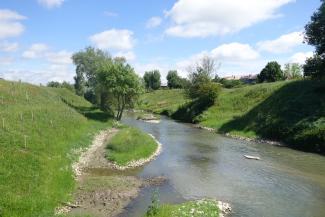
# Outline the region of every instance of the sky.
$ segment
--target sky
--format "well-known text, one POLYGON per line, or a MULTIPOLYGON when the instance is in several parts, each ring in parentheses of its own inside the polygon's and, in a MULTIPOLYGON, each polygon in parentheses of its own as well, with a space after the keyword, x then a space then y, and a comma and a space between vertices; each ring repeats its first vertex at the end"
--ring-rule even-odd
POLYGON ((306 58, 312 56, 315 48, 303 43, 304 26, 309 22, 312 15, 320 5, 320 0, 168 0, 114 0, 0 0, 0 77, 9 80, 20 80, 36 84, 44 84, 50 81, 65 81, 72 82, 75 74, 75 68, 70 57, 73 53, 81 50, 88 46, 99 48, 109 52, 113 56, 124 56, 141 77, 145 71, 157 69, 161 71, 163 82, 168 70, 178 70, 181 76, 186 77, 188 67, 194 64, 204 56, 208 56, 216 60, 219 66, 217 72, 219 77, 238 75, 258 74, 269 61, 277 61, 282 65, 293 62, 303 64, 306 58))

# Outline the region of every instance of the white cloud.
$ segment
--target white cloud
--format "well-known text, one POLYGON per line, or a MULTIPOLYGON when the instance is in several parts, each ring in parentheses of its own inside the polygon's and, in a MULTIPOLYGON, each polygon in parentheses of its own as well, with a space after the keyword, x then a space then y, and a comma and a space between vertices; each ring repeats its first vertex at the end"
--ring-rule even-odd
POLYGON ((172 26, 166 30, 166 33, 173 36, 184 37, 203 37, 221 35, 236 32, 260 22, 279 16, 277 10, 282 6, 296 0, 249 0, 241 1, 219 0, 178 0, 174 5, 170 11, 166 12, 166 16, 171 18, 173 22, 172 26))
POLYGON ((256 73, 260 70, 259 68, 265 63, 260 58, 259 53, 255 50, 248 44, 235 43, 223 44, 210 51, 204 51, 200 53, 194 55, 186 59, 176 62, 176 68, 182 76, 186 77, 188 72, 187 71, 188 67, 196 64, 199 60, 205 56, 208 56, 216 60, 217 64, 220 64, 220 68, 218 70, 218 76, 233 75, 252 74, 256 73))
POLYGON ((38 0, 39 3, 43 6, 50 9, 51 8, 59 7, 63 4, 64 0, 38 0))
POLYGON ((160 24, 161 26, 162 20, 160 17, 152 17, 147 21, 146 26, 146 28, 154 28, 159 26, 160 24))
POLYGON ((15 37, 21 35, 25 29, 25 28, 21 23, 20 21, 26 19, 26 17, 14 11, 6 9, 0 9, 0 39, 8 38, 11 37, 15 37))
POLYGON ((131 61, 136 59, 136 56, 133 51, 129 51, 125 52, 121 51, 115 54, 117 55, 114 56, 121 57, 125 57, 125 58, 127 61, 131 61))
POLYGON ((287 34, 283 35, 278 38, 274 40, 270 40, 258 42, 257 45, 258 46, 260 50, 267 51, 273 53, 283 53, 290 52, 293 48, 302 44, 303 42, 303 33, 301 32, 294 32, 287 34))
POLYGON ((116 29, 112 29, 99 33, 98 33, 90 37, 90 41, 95 44, 95 46, 101 49, 107 49, 124 50, 128 50, 132 49, 134 45, 133 32, 129 30, 123 29, 120 30, 116 29))
POLYGON ((0 43, 0 51, 7 52, 13 52, 17 50, 19 46, 19 44, 17 43, 10 43, 5 41, 5 42, 0 43))
POLYGON ((0 57, 0 65, 9 65, 13 63, 14 62, 14 58, 10 57, 0 57))
POLYGON ((254 60, 258 58, 259 57, 259 53, 252 48, 249 44, 243 44, 235 42, 234 43, 224 44, 216 48, 211 51, 211 55, 217 59, 217 60, 230 61, 234 62, 237 61, 241 61, 254 60))
POLYGON ((33 59, 37 58, 44 57, 44 56, 49 49, 49 47, 45 44, 39 43, 35 43, 37 44, 34 44, 27 50, 23 52, 22 56, 27 59, 33 59))
POLYGON ((290 62, 295 63, 304 64, 307 58, 309 58, 313 56, 313 52, 311 51, 309 52, 300 52, 296 53, 290 57, 290 62))
POLYGON ((46 57, 48 61, 54 64, 63 65, 73 64, 72 63, 72 58, 71 60, 72 54, 73 53, 63 50, 62 51, 54 52, 50 52, 46 54, 46 57))
POLYGON ((0 77, 5 79, 8 80, 16 80, 14 81, 22 80, 22 81, 31 83, 36 84, 41 84, 39 83, 45 84, 50 81, 57 81, 61 82, 64 81, 73 82, 73 77, 75 74, 74 70, 70 67, 69 66, 55 65, 49 65, 48 67, 43 70, 26 70, 22 69, 10 70, 0 73, 0 77))

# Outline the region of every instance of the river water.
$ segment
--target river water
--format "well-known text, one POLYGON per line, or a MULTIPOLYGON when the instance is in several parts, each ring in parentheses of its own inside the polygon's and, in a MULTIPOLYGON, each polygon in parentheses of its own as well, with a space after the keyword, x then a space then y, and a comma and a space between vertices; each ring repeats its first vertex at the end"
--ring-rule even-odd
MULTIPOLYGON (((319 155, 301 152, 286 148, 236 140, 203 130, 195 128, 191 125, 176 122, 163 117, 160 124, 153 124, 136 120, 131 117, 127 117, 122 121, 127 124, 141 129, 146 132, 154 135, 163 145, 163 152, 156 160, 132 172, 141 177, 165 176, 170 180, 158 188, 161 203, 176 203, 191 199, 214 198, 230 203, 233 209, 231 217, 325 217, 325 157, 319 155), (260 161, 244 159, 245 154, 261 157, 260 161)), ((136 216, 143 216, 150 202, 150 198, 153 192, 158 187, 151 187, 141 191, 139 196, 127 208, 121 217, 136 216)))

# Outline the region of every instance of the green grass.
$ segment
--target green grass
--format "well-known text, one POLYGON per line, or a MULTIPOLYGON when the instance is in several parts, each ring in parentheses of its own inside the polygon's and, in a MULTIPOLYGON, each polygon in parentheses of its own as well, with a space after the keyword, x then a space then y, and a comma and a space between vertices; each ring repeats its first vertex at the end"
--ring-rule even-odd
POLYGON ((142 96, 140 100, 140 105, 139 103, 138 109, 140 109, 148 111, 155 113, 161 114, 161 113, 169 115, 175 112, 178 108, 181 105, 188 101, 185 97, 184 92, 184 90, 177 89, 174 89, 170 90, 159 90, 147 93, 142 96))
POLYGON ((78 158, 73 150, 87 147, 91 142, 93 135, 101 129, 110 127, 109 117, 98 111, 82 98, 75 95, 70 90, 41 87, 23 83, 0 81, 0 200, 0 217, 53 216, 55 207, 59 205, 61 201, 66 201, 70 199, 69 193, 73 191, 76 186, 70 164, 78 158))
MULTIPOLYGON (((311 80, 299 80, 295 81, 285 81, 253 85, 232 89, 223 89, 217 99, 215 104, 192 119, 187 121, 194 121, 204 126, 216 129, 219 133, 229 133, 233 135, 242 136, 253 138, 263 138, 282 141, 294 148, 314 152, 325 153, 325 83, 311 80)), ((143 101, 147 101, 148 108, 153 108, 158 99, 175 108, 180 105, 184 104, 184 98, 179 97, 180 92, 170 93, 175 90, 169 90, 165 99, 163 91, 150 93, 143 96, 143 101), (174 95, 174 100, 169 98, 174 95)), ((169 115, 175 118, 179 115, 184 115, 185 111, 191 115, 190 108, 186 109, 183 105, 182 112, 175 112, 169 115)))
POLYGON ((144 216, 146 217, 169 217, 173 216, 178 217, 219 217, 219 212, 220 212, 218 207, 216 201, 212 200, 208 200, 204 199, 206 200, 191 201, 180 204, 164 204, 159 207, 156 213, 157 214, 148 214, 144 216))
POLYGON ((107 158, 112 161, 121 166, 126 166, 130 162, 149 157, 156 151, 158 145, 154 139, 149 135, 135 128, 131 128, 127 127, 122 129, 112 138, 107 146, 107 158))

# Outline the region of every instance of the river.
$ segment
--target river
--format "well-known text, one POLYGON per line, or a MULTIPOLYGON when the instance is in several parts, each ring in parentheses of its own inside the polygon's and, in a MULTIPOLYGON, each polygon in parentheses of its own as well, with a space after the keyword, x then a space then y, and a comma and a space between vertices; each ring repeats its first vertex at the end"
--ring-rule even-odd
MULTIPOLYGON (((195 128, 191 125, 176 122, 163 116, 161 123, 153 124, 136 120, 131 117, 127 117, 122 121, 127 124, 141 129, 146 132, 154 135, 163 145, 163 152, 156 160, 132 172, 141 177, 165 176, 170 180, 158 188, 161 203, 173 203, 182 202, 186 200, 204 198, 214 198, 230 203, 233 209, 231 217, 325 217, 325 157, 315 154, 300 152, 287 148, 241 141, 229 138, 200 129, 195 128), (260 161, 244 159, 245 154, 261 157, 260 161)), ((156 187, 142 189, 139 195, 126 209, 120 217, 143 216, 150 202, 150 198, 156 187)))

